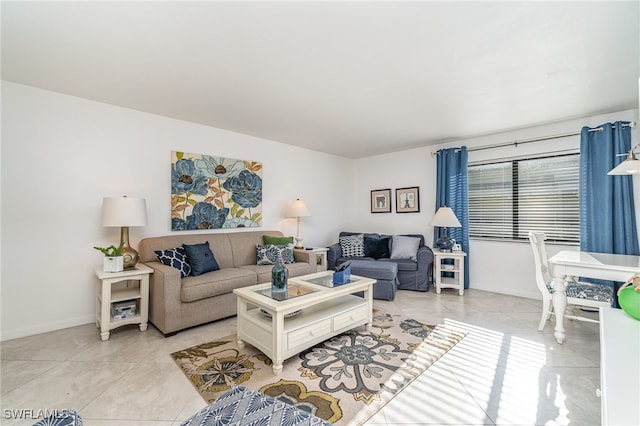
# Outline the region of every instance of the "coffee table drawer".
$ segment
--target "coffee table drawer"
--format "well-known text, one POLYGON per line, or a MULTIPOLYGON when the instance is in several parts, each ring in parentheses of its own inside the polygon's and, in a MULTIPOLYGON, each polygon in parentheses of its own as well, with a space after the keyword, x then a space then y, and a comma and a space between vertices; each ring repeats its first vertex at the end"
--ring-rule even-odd
POLYGON ((368 307, 365 303, 363 305, 343 313, 335 316, 333 322, 333 331, 338 331, 344 329, 345 327, 349 329, 354 327, 353 323, 357 323, 359 322, 368 320, 368 307))
POLYGON ((287 349, 292 349, 320 337, 331 333, 331 318, 326 319, 287 333, 287 349))

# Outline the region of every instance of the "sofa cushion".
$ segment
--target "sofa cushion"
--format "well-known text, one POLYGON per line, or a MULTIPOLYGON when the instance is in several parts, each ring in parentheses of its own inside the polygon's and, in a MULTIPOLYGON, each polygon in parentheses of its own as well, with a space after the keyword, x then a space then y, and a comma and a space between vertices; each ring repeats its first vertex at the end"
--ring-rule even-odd
POLYGON ((294 238, 292 237, 277 237, 268 235, 264 235, 263 237, 263 241, 265 245, 286 245, 293 244, 294 238))
POLYGON ((226 268, 195 276, 189 276, 181 280, 181 302, 192 302, 206 298, 232 292, 235 288, 239 288, 257 284, 257 278, 255 273, 249 270, 237 268, 226 268))
POLYGON ((417 260, 417 253, 421 239, 417 238, 397 235, 393 235, 392 240, 391 252, 390 259, 406 259, 417 260))
POLYGON ((393 263, 397 264, 398 271, 418 271, 418 265, 417 261, 408 259, 393 259, 385 258, 377 260, 380 262, 386 262, 393 263))
POLYGON ((178 247, 172 249, 158 250, 154 251, 159 261, 165 265, 170 266, 179 270, 180 272, 181 278, 191 275, 191 266, 189 265, 186 253, 183 247, 178 247))
POLYGON ((364 235, 364 257, 371 257, 375 259, 386 258, 390 258, 389 243, 389 237, 376 236, 376 237, 364 235))
POLYGON ((282 245, 274 245, 256 245, 257 253, 257 265, 272 265, 276 263, 278 255, 282 255, 283 262, 286 264, 293 263, 294 261, 293 251, 291 247, 282 245))
POLYGON ((220 268, 209 246, 209 241, 204 242, 206 243, 190 245, 183 243, 183 247, 187 255, 188 261, 191 268, 191 275, 196 276, 200 275, 204 273, 219 270, 220 268))
POLYGON ((364 234, 356 234, 358 235, 340 236, 339 241, 341 247, 342 257, 364 257, 364 234))

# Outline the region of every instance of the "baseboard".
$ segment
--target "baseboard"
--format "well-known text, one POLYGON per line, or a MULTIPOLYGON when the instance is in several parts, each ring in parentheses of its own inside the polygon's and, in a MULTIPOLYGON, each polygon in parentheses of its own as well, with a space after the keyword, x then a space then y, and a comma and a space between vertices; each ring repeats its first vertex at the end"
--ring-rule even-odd
POLYGON ((0 335, 0 341, 5 341, 39 334, 88 324, 95 323, 95 316, 89 315, 88 316, 78 317, 56 322, 51 322, 44 324, 10 330, 1 330, 0 335))
POLYGON ((473 289, 490 292, 525 298, 538 300, 542 300, 542 297, 539 291, 530 292, 528 291, 521 291, 510 289, 491 287, 492 286, 485 287, 474 285, 473 282, 469 288, 473 289))

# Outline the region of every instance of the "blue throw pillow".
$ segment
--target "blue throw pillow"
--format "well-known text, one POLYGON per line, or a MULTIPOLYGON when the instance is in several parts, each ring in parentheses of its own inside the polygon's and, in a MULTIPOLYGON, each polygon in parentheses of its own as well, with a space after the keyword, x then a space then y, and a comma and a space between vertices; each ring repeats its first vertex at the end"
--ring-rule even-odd
POLYGON ((211 250, 208 241, 202 244, 189 245, 185 244, 182 245, 186 253, 189 264, 191 267, 191 276, 197 276, 212 271, 219 270, 220 268, 211 250))
POLYGON ((177 247, 177 248, 162 250, 158 250, 154 251, 159 261, 165 265, 173 267, 179 270, 182 278, 191 275, 191 268, 188 262, 186 253, 183 247, 177 247))
POLYGON ((370 257, 375 259, 386 258, 390 258, 389 243, 389 237, 372 237, 364 236, 364 257, 370 257))

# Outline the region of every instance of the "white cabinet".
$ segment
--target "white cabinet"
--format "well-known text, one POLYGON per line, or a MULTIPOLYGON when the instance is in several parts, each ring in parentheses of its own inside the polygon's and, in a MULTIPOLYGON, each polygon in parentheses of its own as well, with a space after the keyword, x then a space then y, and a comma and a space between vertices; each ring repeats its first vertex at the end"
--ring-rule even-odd
POLYGON ((436 290, 436 294, 440 294, 442 288, 451 288, 458 289, 460 295, 464 295, 464 281, 465 273, 464 260, 466 253, 462 251, 443 252, 436 250, 434 252, 434 277, 436 290), (452 262, 445 262, 452 259, 452 262))
POLYGON ((599 317, 600 324, 601 400, 601 407, 602 425, 622 426, 627 425, 640 425, 640 321, 635 320, 620 309, 608 308, 601 307, 599 317))
POLYGON ((102 267, 95 267, 95 273, 97 278, 96 305, 96 325, 100 330, 101 339, 105 341, 109 339, 110 330, 129 324, 139 324, 140 331, 146 331, 148 323, 149 288, 149 274, 154 271, 145 265, 138 263, 134 269, 114 273, 104 272, 102 267))

